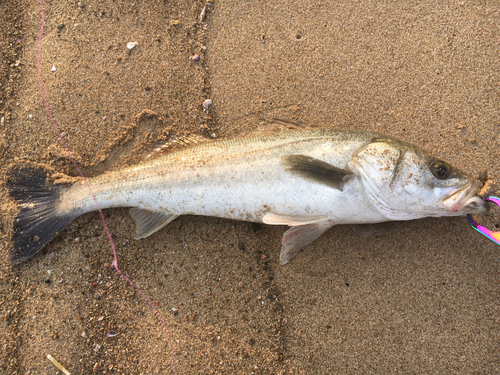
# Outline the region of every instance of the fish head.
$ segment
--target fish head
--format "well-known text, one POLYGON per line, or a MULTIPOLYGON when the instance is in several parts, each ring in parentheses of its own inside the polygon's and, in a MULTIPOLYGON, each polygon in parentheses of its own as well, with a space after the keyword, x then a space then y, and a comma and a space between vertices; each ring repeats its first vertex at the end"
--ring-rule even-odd
POLYGON ((353 157, 352 166, 356 173, 361 179, 366 195, 379 212, 391 220, 408 220, 424 217, 457 216, 468 214, 478 214, 486 212, 488 208, 486 201, 476 196, 483 183, 447 163, 408 143, 391 139, 372 142, 361 150, 353 157))

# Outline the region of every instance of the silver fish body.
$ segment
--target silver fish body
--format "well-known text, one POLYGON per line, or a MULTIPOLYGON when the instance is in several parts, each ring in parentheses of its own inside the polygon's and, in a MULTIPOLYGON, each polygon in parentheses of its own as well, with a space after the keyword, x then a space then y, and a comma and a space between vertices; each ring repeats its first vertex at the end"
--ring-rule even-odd
MULTIPOLYGON (((114 207, 131 207, 131 214, 137 225, 137 238, 143 238, 157 231, 180 215, 204 215, 276 225, 287 225, 291 227, 284 235, 280 261, 285 264, 301 249, 335 224, 375 223, 392 220, 408 220, 432 216, 451 216, 486 212, 486 203, 474 195, 482 184, 446 163, 409 144, 381 134, 347 129, 309 129, 281 132, 267 136, 242 138, 198 144, 171 152, 137 165, 110 172, 88 180, 93 193, 102 209, 114 207)), ((94 199, 85 183, 79 182, 69 187, 53 192, 50 210, 36 203, 32 211, 43 217, 43 223, 48 224, 51 217, 64 218, 64 225, 82 214, 96 210, 94 199)), ((23 241, 17 240, 14 230, 14 247, 11 261, 24 260, 23 241)), ((34 204, 18 199, 23 215, 22 204, 34 204)), ((25 235, 34 236, 26 225, 25 235)), ((49 231, 55 235, 60 229, 49 231)))

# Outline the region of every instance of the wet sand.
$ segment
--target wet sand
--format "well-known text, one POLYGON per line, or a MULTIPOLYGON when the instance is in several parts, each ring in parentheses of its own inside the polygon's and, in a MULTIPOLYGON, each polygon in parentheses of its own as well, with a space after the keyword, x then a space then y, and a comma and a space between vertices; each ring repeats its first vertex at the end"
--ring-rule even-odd
MULTIPOLYGON (((249 130, 276 117, 327 127, 347 127, 381 132, 415 144, 475 175, 486 169, 490 178, 498 180, 500 101, 499 4, 495 2, 392 2, 274 1, 270 3, 231 1, 211 3, 205 20, 199 21, 204 1, 113 2, 92 0, 79 2, 45 2, 46 20, 42 53, 42 71, 50 107, 70 149, 87 177, 138 162, 157 140, 167 139, 172 133, 224 138, 249 130), (207 114, 201 104, 209 97, 214 102, 207 114), (130 51, 127 42, 138 42, 130 51), (198 62, 189 58, 199 53, 198 62)), ((204 217, 181 217, 151 237, 138 241, 133 240, 134 225, 125 208, 104 211, 116 245, 121 269, 136 282, 160 310, 172 337, 178 373, 263 374, 454 373, 500 373, 500 248, 469 228, 465 218, 424 219, 401 224, 398 231, 364 239, 348 227, 334 227, 285 266, 278 265, 281 237, 286 228, 204 217)), ((112 253, 98 213, 80 216, 30 261, 12 268, 7 262, 10 231, 17 209, 1 184, 0 251, 1 372, 8 374, 53 374, 57 370, 45 357, 50 353, 73 374, 156 374, 173 372, 165 333, 146 302, 111 269, 112 253)), ((0 164, 2 176, 13 162, 30 161, 72 176, 77 176, 49 121, 39 88, 35 61, 41 14, 37 1, 0 1, 0 46, 3 62, 0 68, 0 116, 5 118, 0 130, 0 164)), ((499 195, 496 184, 490 194, 499 195)), ((498 211, 491 216, 500 222, 498 211)))

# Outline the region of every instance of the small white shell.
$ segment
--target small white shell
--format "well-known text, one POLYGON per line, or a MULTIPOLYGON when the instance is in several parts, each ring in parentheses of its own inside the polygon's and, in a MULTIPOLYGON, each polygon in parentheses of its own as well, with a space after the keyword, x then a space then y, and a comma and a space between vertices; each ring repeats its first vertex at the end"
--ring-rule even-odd
POLYGON ((53 67, 51 69, 52 72, 55 72, 57 70, 54 64, 53 67))
POLYGON ((31 121, 33 118, 33 116, 31 114, 28 116, 31 121))
POLYGON ((203 21, 206 17, 207 7, 207 3, 203 8, 201 13, 199 17, 200 21, 203 21))
POLYGON ((130 51, 131 50, 139 44, 136 42, 129 42, 127 43, 127 47, 130 51))
POLYGON ((207 99, 203 102, 203 106, 207 111, 209 108, 212 104, 212 100, 210 99, 207 99))

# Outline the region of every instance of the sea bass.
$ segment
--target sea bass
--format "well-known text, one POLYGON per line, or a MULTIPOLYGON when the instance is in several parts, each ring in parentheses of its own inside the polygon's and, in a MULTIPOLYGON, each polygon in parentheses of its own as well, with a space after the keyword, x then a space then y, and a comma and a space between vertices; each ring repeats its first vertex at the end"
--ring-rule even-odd
MULTIPOLYGON (((302 249, 334 225, 376 223, 388 221, 484 213, 487 209, 486 202, 475 195, 482 186, 481 182, 411 144, 381 134, 359 130, 314 128, 279 132, 275 134, 191 144, 185 147, 160 152, 144 162, 87 180, 101 208, 130 207, 130 213, 136 224, 136 239, 144 238, 156 232, 181 215, 202 215, 291 227, 283 235, 280 263, 287 263, 302 249)), ((6 184, 10 194, 18 203, 19 211, 14 224, 10 260, 13 264, 22 262, 33 256, 62 229, 80 215, 97 210, 96 205, 87 185, 82 180, 66 187, 48 184, 46 172, 31 165, 14 165, 8 174, 6 184)))

